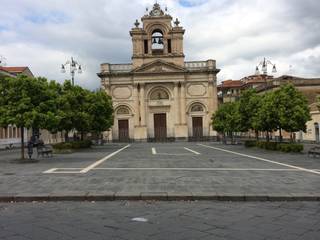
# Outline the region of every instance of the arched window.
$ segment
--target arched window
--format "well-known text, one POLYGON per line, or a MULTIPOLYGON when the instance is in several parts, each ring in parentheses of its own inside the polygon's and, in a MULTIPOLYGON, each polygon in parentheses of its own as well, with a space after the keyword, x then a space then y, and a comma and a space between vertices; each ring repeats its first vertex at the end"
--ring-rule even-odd
POLYGON ((164 44, 163 33, 161 30, 157 29, 152 32, 152 50, 157 50, 154 52, 162 52, 164 48, 164 44))
POLYGON ((204 110, 203 106, 200 104, 194 104, 191 108, 191 112, 203 112, 204 110))
POLYGON ((158 90, 153 91, 150 96, 150 99, 153 100, 167 100, 169 99, 169 95, 168 94, 165 90, 161 89, 156 89, 158 90))
POLYGON ((130 113, 129 109, 125 106, 122 106, 118 108, 116 112, 117 115, 126 115, 130 114, 130 113))

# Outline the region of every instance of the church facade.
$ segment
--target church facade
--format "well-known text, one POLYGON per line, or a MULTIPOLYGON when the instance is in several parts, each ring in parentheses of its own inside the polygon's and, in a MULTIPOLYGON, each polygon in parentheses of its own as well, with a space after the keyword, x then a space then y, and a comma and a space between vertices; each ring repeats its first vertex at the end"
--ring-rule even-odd
POLYGON ((114 124, 109 135, 109 140, 124 142, 132 140, 139 141, 154 141, 200 139, 216 135, 211 126, 211 116, 218 108, 217 91, 217 81, 216 76, 219 71, 216 67, 216 60, 198 61, 185 61, 183 46, 183 38, 185 31, 180 25, 178 19, 173 22, 172 17, 161 9, 160 5, 156 3, 151 11, 146 13, 141 19, 142 25, 136 20, 134 28, 130 31, 133 47, 132 62, 128 64, 113 64, 107 63, 101 64, 101 72, 97 74, 101 79, 101 86, 112 98, 114 106, 114 124))

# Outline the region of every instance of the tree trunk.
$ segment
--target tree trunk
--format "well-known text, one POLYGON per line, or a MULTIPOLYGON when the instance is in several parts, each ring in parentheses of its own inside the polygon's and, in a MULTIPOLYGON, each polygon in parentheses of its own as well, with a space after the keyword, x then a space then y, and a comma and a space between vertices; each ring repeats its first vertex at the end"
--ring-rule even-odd
POLYGON ((66 131, 65 132, 65 142, 69 142, 69 138, 68 133, 70 132, 66 131))
POLYGON ((292 142, 294 142, 293 133, 291 131, 290 136, 290 142, 294 143, 292 142))
POLYGON ((84 133, 85 132, 81 131, 81 141, 85 140, 84 139, 84 133))
POLYGON ((256 129, 255 131, 255 135, 257 142, 259 139, 259 133, 256 129))
POLYGON ((279 141, 282 142, 282 132, 280 127, 279 130, 279 141))
POLYGON ((268 143, 270 140, 269 136, 269 132, 267 130, 266 135, 266 139, 268 143))
POLYGON ((20 128, 21 134, 21 159, 23 160, 25 159, 25 155, 24 146, 25 148, 24 143, 24 127, 22 127, 20 128))
POLYGON ((98 135, 98 143, 100 140, 100 145, 103 145, 103 134, 102 133, 98 133, 97 137, 98 135))

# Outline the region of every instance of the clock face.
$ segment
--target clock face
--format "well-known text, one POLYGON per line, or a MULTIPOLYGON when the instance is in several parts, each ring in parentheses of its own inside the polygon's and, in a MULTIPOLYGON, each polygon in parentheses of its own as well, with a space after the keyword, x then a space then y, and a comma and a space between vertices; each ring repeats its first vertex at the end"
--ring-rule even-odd
POLYGON ((153 12, 154 16, 159 16, 161 12, 159 11, 161 10, 155 9, 153 12))

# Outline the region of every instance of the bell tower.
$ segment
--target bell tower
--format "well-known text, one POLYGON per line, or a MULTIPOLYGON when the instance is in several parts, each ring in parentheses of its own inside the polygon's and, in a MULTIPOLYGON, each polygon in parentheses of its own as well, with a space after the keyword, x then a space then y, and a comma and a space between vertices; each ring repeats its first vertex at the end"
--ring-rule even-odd
POLYGON ((136 19, 135 26, 130 32, 131 38, 132 36, 133 52, 132 59, 134 68, 139 67, 147 63, 160 59, 167 62, 173 63, 182 67, 184 66, 183 37, 185 30, 179 25, 180 23, 177 18, 172 25, 172 17, 161 9, 160 4, 155 3, 151 11, 146 13, 141 19, 142 27, 140 27, 140 22, 136 19))

